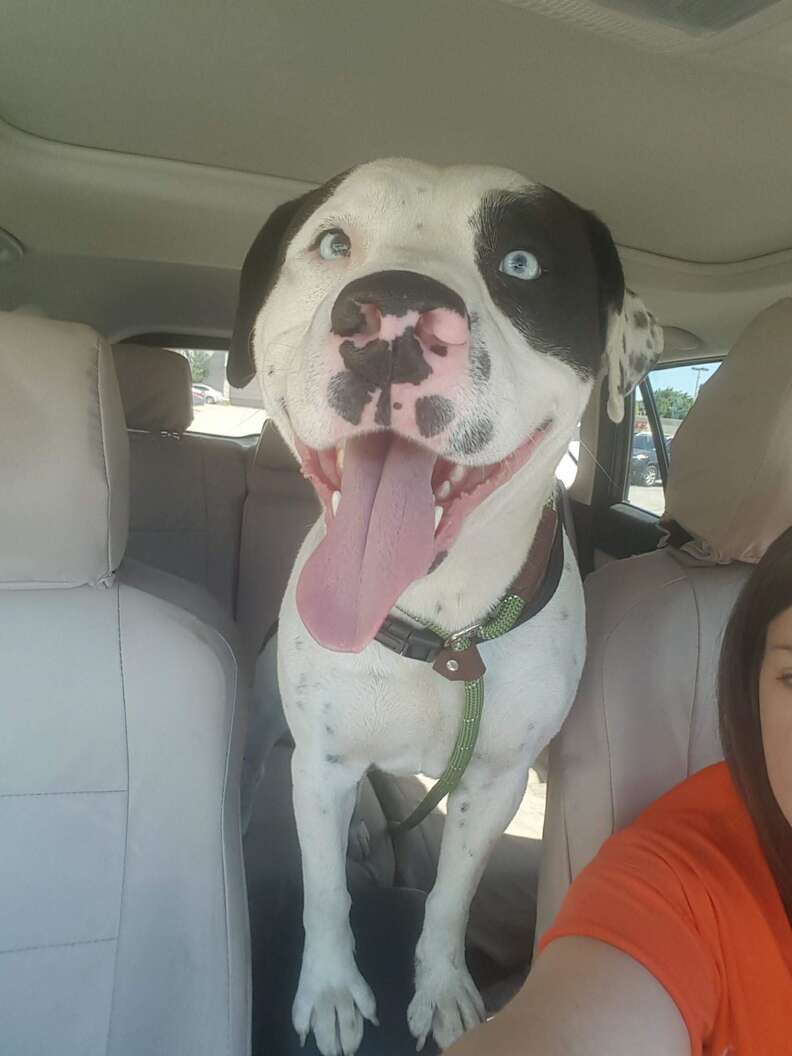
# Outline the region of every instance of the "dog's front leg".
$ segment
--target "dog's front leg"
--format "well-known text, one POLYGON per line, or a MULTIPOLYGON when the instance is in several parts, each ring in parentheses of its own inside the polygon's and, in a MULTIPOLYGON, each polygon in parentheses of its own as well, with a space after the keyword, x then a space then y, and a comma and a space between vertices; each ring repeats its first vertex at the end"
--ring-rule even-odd
POLYGON ((409 1026, 421 1049, 430 1030, 441 1049, 447 1048, 463 1033, 483 1019, 485 1011, 482 999, 467 969, 465 959, 465 935, 470 904, 491 851, 515 814, 526 788, 528 775, 528 763, 504 772, 475 759, 470 765, 459 787, 449 798, 435 884, 426 904, 424 927, 416 949, 416 991, 408 1010, 409 1026))
POLYGON ((322 1056, 353 1056, 363 1039, 363 1017, 376 1024, 376 1009, 374 996, 359 971, 354 958, 354 942, 349 922, 350 899, 347 888, 345 863, 349 828, 362 769, 349 767, 341 759, 297 746, 292 761, 294 808, 301 851, 304 886, 304 914, 305 941, 300 977, 292 1013, 293 1024, 303 1042, 312 1028, 322 1056))

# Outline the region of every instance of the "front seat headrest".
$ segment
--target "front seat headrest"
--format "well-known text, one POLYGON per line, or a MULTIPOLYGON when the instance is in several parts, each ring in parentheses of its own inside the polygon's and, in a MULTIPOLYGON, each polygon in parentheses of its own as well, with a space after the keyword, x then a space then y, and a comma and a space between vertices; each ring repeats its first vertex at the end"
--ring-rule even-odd
POLYGON ((157 433, 166 432, 180 434, 188 429, 193 420, 192 379, 190 364, 184 356, 170 349, 127 343, 115 345, 113 349, 116 369, 128 429, 157 433))
POLYGON ((129 500, 128 441, 110 346, 94 331, 86 326, 0 312, 0 589, 66 587, 96 583, 109 577, 122 561, 127 540, 129 500))
POLYGON ((685 549, 704 559, 720 563, 732 561, 757 562, 768 547, 792 522, 792 299, 783 299, 755 317, 718 370, 702 387, 695 403, 674 437, 666 498, 666 517, 680 524, 694 539, 685 549))

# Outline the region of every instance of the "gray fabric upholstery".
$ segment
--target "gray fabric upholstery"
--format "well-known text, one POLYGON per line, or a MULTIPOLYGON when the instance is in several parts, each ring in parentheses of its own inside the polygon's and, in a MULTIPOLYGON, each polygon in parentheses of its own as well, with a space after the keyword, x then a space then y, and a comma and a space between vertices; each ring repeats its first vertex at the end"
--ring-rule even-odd
POLYGON ((651 802, 690 775, 722 758, 717 726, 716 673, 721 636, 735 599, 749 572, 748 565, 707 566, 669 548, 655 553, 608 564, 586 580, 588 640, 587 660, 577 699, 561 733, 552 744, 539 893, 537 937, 550 925, 573 878, 593 859, 604 840, 629 823, 651 802))
POLYGON ((110 348, 93 329, 75 324, 64 324, 18 314, 0 313, 0 567, 0 586, 36 589, 47 586, 70 586, 101 581, 118 567, 126 545, 128 518, 128 449, 110 348))
POLYGON ((239 560, 240 529, 245 492, 245 449, 236 441, 203 436, 132 432, 129 436, 131 503, 128 555, 135 559, 205 587, 230 613, 234 611, 239 560))
POLYGON ((300 546, 319 513, 319 504, 312 487, 300 473, 295 460, 271 421, 264 426, 257 448, 249 466, 247 482, 248 492, 243 515, 237 619, 253 650, 257 652, 268 629, 277 617, 285 588, 300 546))
POLYGON ((114 360, 128 428, 141 431, 184 433, 193 421, 192 378, 190 364, 184 356, 172 350, 128 343, 114 345, 114 360))
POLYGON ((741 561, 756 563, 768 547, 792 522, 792 298, 782 299, 759 314, 748 326, 724 362, 700 390, 694 410, 681 425, 673 441, 673 464, 666 492, 666 515, 683 525, 694 539, 685 548, 696 556, 714 562, 741 561))
POLYGON ((130 457, 130 527, 127 555, 133 559, 206 588, 233 615, 235 611, 242 511, 246 489, 245 465, 248 448, 236 440, 182 432, 192 421, 191 377, 188 362, 178 353, 162 348, 122 344, 113 348, 129 431, 130 457))
MULTIPOLYGON (((238 664, 224 634, 166 600, 172 583, 146 593, 133 585, 134 570, 94 583, 97 563, 88 583, 66 589, 13 589, 0 585, 0 1052, 21 1056, 247 1055, 250 1029, 249 938, 239 816, 239 788, 243 733, 238 664)), ((62 511, 62 492, 47 490, 58 465, 79 490, 82 473, 93 473, 102 450, 96 448, 97 396, 106 432, 113 428, 104 381, 97 388, 96 348, 111 367, 110 352, 89 330, 49 323, 44 336, 33 319, 22 325, 36 329, 36 355, 27 361, 26 419, 0 417, 0 451, 15 443, 14 431, 26 428, 32 437, 49 427, 51 377, 60 383, 60 414, 75 436, 91 437, 91 446, 70 442, 66 458, 53 440, 38 447, 35 472, 42 492, 25 512, 53 524, 62 511), (47 355, 37 354, 46 335, 47 355)), ((106 476, 104 503, 89 503, 83 513, 108 527, 124 504, 119 476, 106 476)), ((71 536, 92 527, 89 520, 62 523, 56 535, 59 552, 80 555, 71 536)), ((10 564, 32 553, 28 537, 3 538, 3 556, 10 564)), ((15 465, 3 477, 3 488, 24 496, 15 478, 28 467, 15 465)), ((126 441, 120 402, 115 409, 115 434, 126 441)), ((7 329, 0 329, 0 350, 5 358, 7 329)), ((146 569, 144 579, 151 589, 157 574, 146 569)), ((51 558, 45 550, 38 559, 44 567, 51 558)))

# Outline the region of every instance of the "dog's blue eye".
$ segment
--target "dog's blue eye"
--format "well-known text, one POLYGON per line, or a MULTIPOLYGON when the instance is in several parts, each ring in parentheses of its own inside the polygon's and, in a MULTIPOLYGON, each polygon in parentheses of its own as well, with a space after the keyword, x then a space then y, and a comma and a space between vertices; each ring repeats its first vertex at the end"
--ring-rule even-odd
POLYGON ((499 266, 499 270, 508 276, 528 281, 538 278, 542 274, 542 270, 538 260, 535 255, 525 250, 516 250, 507 254, 502 260, 499 266))
POLYGON ((319 252, 321 257, 326 260, 331 260, 349 256, 351 251, 351 243, 349 238, 343 231, 337 230, 333 230, 325 233, 321 238, 318 245, 319 252))

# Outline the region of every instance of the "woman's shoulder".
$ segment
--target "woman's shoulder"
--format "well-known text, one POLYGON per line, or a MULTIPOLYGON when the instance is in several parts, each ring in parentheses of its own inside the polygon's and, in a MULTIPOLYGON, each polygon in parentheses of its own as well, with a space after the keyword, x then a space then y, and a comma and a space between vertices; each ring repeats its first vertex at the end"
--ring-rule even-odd
POLYGON ((661 846, 676 844, 681 852, 688 849, 699 855, 706 843, 722 850, 747 843, 752 851, 758 850, 758 842, 750 816, 726 763, 722 762, 708 767, 692 775, 651 804, 634 822, 614 838, 618 842, 642 841, 647 838, 654 842, 659 840, 661 846))
POLYGON ((652 804, 631 824, 608 840, 597 857, 616 872, 625 870, 634 876, 639 873, 668 892, 673 890, 696 916, 710 917, 713 905, 729 903, 735 906, 758 902, 773 908, 778 900, 777 889, 749 812, 726 763, 721 763, 707 768, 688 778, 652 804))
POLYGON ((717 826, 730 820, 748 820, 748 815, 727 764, 722 762, 707 767, 690 776, 661 796, 640 814, 633 825, 640 828, 672 824, 683 817, 686 823, 691 813, 699 815, 713 825, 717 826))

